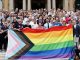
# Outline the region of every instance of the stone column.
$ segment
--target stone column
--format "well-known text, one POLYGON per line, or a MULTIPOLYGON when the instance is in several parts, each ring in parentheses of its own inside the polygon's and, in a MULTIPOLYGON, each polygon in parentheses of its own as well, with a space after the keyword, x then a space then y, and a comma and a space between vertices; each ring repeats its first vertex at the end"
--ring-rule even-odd
POLYGON ((0 9, 2 9, 2 0, 0 0, 0 9))
POLYGON ((14 0, 9 0, 9 10, 14 10, 14 0))
POLYGON ((51 8, 51 0, 47 0, 47 6, 48 12, 51 8))
POLYGON ((52 0, 52 9, 56 9, 56 1, 54 0, 52 0))
POLYGON ((63 3, 64 1, 63 6, 64 4, 64 8, 67 12, 69 9, 69 0, 64 0, 63 3))
POLYGON ((69 10, 75 11, 74 10, 74 6, 75 0, 69 0, 69 10))
POLYGON ((26 0, 23 0, 23 10, 26 10, 26 0))
POLYGON ((2 9, 3 5, 1 4, 3 4, 2 0, 0 0, 0 9, 2 9))
POLYGON ((4 10, 8 10, 9 8, 9 0, 3 0, 3 8, 4 10))
POLYGON ((27 2, 28 6, 27 4, 27 10, 31 10, 31 0, 28 0, 27 2))

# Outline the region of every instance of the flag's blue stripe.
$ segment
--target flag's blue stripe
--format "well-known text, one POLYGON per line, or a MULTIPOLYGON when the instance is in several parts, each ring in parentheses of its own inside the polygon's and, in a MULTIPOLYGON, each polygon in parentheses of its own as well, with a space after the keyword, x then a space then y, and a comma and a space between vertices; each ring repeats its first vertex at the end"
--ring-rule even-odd
POLYGON ((40 51, 31 51, 27 52, 24 56, 38 56, 36 57, 43 56, 49 56, 53 55, 56 56, 61 55, 70 54, 72 50, 73 53, 73 47, 66 47, 68 48, 64 48, 52 50, 40 51))

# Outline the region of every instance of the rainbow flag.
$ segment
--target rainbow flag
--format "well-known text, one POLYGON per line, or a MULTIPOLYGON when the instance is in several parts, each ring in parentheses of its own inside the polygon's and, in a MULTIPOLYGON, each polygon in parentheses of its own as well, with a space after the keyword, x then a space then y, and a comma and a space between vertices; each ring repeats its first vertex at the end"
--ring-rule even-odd
POLYGON ((59 27, 55 27, 45 30, 44 30, 36 29, 38 30, 34 29, 28 29, 30 28, 24 29, 22 30, 25 35, 33 42, 34 46, 34 47, 27 52, 23 57, 26 58, 40 58, 44 59, 55 58, 65 58, 73 56, 72 55, 74 45, 73 38, 73 31, 72 26, 63 26, 59 27))
MULTIPOLYGON (((30 49, 29 48, 27 52, 26 50, 26 52, 22 50, 21 52, 19 52, 20 55, 17 56, 21 56, 17 59, 22 59, 33 60, 34 58, 34 60, 38 59, 36 60, 40 59, 44 59, 48 60, 46 59, 59 58, 68 58, 72 57, 74 52, 73 51, 74 47, 73 36, 73 30, 71 25, 67 26, 54 27, 49 29, 36 29, 24 28, 22 31, 22 32, 27 38, 26 42, 27 40, 32 42, 33 44, 33 45, 30 49), (21 53, 23 52, 24 54, 21 53)), ((21 45, 25 50, 25 47, 23 46, 27 45, 26 46, 29 44, 23 44, 24 45, 21 45)), ((17 52, 22 49, 20 49, 15 53, 19 53, 17 52)), ((21 42, 21 39, 20 40, 21 42)), ((9 47, 8 48, 9 50, 9 47)))

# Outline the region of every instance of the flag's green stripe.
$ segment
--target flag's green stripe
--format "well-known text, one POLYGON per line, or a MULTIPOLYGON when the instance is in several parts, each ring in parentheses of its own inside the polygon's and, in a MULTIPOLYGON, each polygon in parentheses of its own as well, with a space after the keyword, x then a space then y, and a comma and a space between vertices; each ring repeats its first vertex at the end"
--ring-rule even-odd
POLYGON ((68 41, 66 42, 57 43, 51 44, 46 44, 40 45, 36 45, 29 51, 40 51, 51 50, 63 48, 69 47, 73 47, 74 46, 74 42, 72 41, 68 41))

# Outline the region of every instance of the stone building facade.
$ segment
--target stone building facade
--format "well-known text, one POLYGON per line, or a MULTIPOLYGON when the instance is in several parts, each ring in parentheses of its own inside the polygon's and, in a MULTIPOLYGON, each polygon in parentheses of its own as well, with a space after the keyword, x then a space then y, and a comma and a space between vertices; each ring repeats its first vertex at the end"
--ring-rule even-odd
POLYGON ((3 9, 7 10, 11 10, 17 8, 25 10, 36 9, 43 8, 47 8, 49 10, 55 8, 55 9, 59 8, 67 10, 74 10, 75 6, 75 0, 2 0, 3 4, 3 9))

